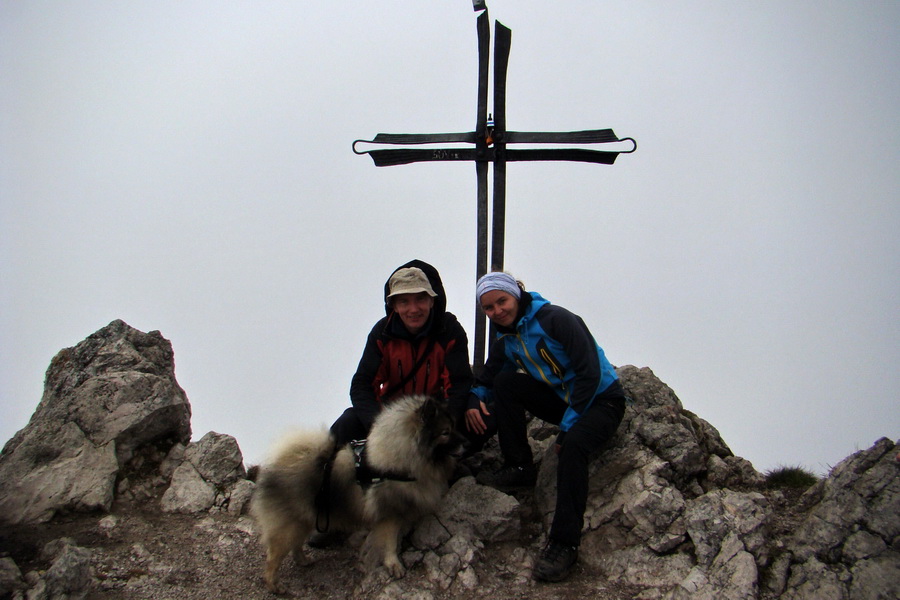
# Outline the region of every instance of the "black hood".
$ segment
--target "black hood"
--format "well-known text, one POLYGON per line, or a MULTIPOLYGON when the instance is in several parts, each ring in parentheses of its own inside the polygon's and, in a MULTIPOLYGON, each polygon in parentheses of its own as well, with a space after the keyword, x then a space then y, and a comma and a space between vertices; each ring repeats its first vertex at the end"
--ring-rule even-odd
POLYGON ((432 318, 433 323, 442 323, 444 315, 446 311, 446 297, 443 285, 438 271, 431 265, 418 259, 414 259, 396 268, 388 278, 384 285, 384 295, 386 315, 390 315, 392 310, 388 301, 387 297, 390 291, 389 288, 390 277, 399 270, 405 268, 419 268, 424 272, 430 283, 433 290, 437 295, 434 299, 434 304, 432 318))

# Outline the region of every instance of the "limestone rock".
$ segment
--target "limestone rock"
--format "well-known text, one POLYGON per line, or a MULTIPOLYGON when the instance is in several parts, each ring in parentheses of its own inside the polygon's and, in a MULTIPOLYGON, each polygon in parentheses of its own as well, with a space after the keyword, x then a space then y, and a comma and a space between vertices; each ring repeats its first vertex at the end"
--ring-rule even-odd
POLYGON ((17 591, 25 589, 27 587, 22 576, 20 569, 12 559, 8 557, 0 558, 0 597, 11 597, 17 591))
POLYGON ((456 482, 442 502, 435 516, 451 536, 461 535, 489 542, 508 540, 515 536, 520 526, 519 512, 519 503, 513 497, 486 486, 478 485, 472 477, 465 477, 456 482))
MULTIPOLYGON (((768 508, 761 494, 746 495, 721 491, 717 485, 726 482, 746 487, 758 484, 763 478, 745 461, 734 456, 713 426, 685 410, 675 394, 648 369, 626 366, 617 371, 633 404, 627 408, 623 421, 608 448, 589 466, 590 488, 584 528, 581 559, 602 569, 611 577, 642 586, 653 579, 661 589, 675 589, 677 585, 698 594, 716 579, 741 576, 733 585, 737 589, 756 579, 754 556, 761 555, 768 508)), ((556 491, 557 456, 549 450, 543 455, 535 497, 547 530, 552 521, 556 491)))
POLYGON ((47 371, 43 396, 28 425, 8 441, 0 455, 0 518, 11 523, 43 522, 61 510, 108 510, 113 500, 116 477, 119 471, 133 456, 137 448, 149 444, 171 445, 177 441, 186 442, 190 439, 190 406, 174 375, 174 355, 170 343, 158 332, 142 333, 117 319, 80 343, 57 354, 47 371))
POLYGON ((755 492, 749 493, 742 493, 729 490, 721 490, 708 493, 687 503, 684 515, 687 532, 693 543, 698 563, 704 566, 710 566, 720 555, 728 537, 733 536, 743 549, 755 555, 760 555, 764 547, 766 521, 769 514, 768 503, 763 495, 755 492))
MULTIPOLYGON (((189 444, 183 452, 183 461, 175 468, 170 485, 162 497, 161 506, 164 512, 194 513, 208 510, 218 503, 221 508, 231 511, 230 502, 233 497, 235 504, 234 510, 241 512, 248 499, 253 487, 252 483, 244 479, 246 472, 244 468, 242 455, 236 440, 231 436, 209 432, 198 442, 189 444)), ((171 452, 170 459, 164 462, 167 470, 171 465, 171 452)))
POLYGON ((229 493, 227 507, 228 512, 234 514, 238 515, 246 513, 255 487, 255 483, 245 479, 240 479, 235 482, 229 493))
POLYGON ((194 465, 203 479, 217 486, 222 486, 245 476, 246 472, 243 465, 243 458, 238 444, 233 436, 213 432, 209 432, 196 443, 189 444, 184 457, 194 465))
POLYGON ((83 511, 108 510, 114 498, 114 484, 119 468, 113 441, 97 446, 91 442, 75 422, 66 422, 51 432, 46 424, 37 424, 25 443, 18 447, 18 451, 0 463, 0 518, 10 523, 31 523, 48 521, 59 510, 83 511))
MULTIPOLYGON (((808 491, 801 501, 810 511, 791 539, 774 541, 769 535, 773 509, 759 492, 739 492, 728 488, 761 489, 765 479, 746 460, 734 456, 712 426, 684 409, 675 394, 648 370, 627 366, 617 370, 628 395, 634 400, 609 448, 590 465, 590 489, 580 559, 599 568, 609 579, 656 588, 655 594, 672 599, 716 598, 757 599, 762 588, 767 596, 794 600, 818 598, 900 598, 900 470, 896 444, 885 438, 842 462, 825 478, 808 491), (760 581, 763 570, 769 575, 765 582, 760 581)), ((548 530, 554 511, 556 456, 548 450, 542 458, 535 498, 548 530)))
POLYGON ((41 575, 28 593, 28 598, 35 600, 41 599, 54 600, 81 600, 87 597, 95 585, 91 570, 91 554, 89 550, 76 546, 73 540, 64 538, 51 542, 45 546, 42 552, 45 559, 52 561, 50 568, 41 575))
POLYGON ((194 465, 188 461, 184 461, 174 472, 171 484, 164 494, 161 500, 161 507, 164 512, 194 513, 207 510, 213 506, 216 496, 216 491, 214 486, 204 480, 194 465))
POLYGON ((897 443, 883 437, 867 450, 857 452, 834 467, 829 475, 807 491, 802 500, 811 507, 806 517, 786 546, 786 556, 790 557, 789 575, 782 598, 789 600, 803 600, 815 598, 900 598, 900 464, 898 460, 897 443))

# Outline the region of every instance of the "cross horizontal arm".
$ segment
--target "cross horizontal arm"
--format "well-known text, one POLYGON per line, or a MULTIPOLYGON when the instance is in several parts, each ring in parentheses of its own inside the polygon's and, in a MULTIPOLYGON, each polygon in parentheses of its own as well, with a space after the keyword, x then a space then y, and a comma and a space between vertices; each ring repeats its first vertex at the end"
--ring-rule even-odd
MULTIPOLYGON (((609 143, 626 140, 635 141, 630 138, 619 139, 612 129, 601 129, 565 132, 531 132, 509 131, 504 134, 504 142, 509 143, 571 143, 576 144, 609 143)), ((360 151, 355 148, 358 143, 364 143, 398 145, 413 145, 435 143, 476 143, 476 132, 462 132, 458 133, 408 134, 392 134, 378 133, 373 140, 355 140, 353 144, 354 153, 363 154, 368 151, 360 151)))
MULTIPOLYGON (((434 149, 389 149, 368 151, 377 167, 393 166, 419 162, 454 161, 481 161, 488 162, 496 160, 496 153, 492 147, 484 151, 467 148, 438 148, 434 149)), ((549 149, 505 149, 504 154, 506 162, 537 161, 562 161, 583 162, 599 164, 613 164, 619 154, 628 152, 617 152, 577 149, 547 148, 549 149)))
MULTIPOLYGON (((352 146, 355 154, 370 154, 376 166, 393 166, 415 162, 476 160, 495 161, 495 149, 479 150, 475 148, 389 149, 357 150, 357 144, 363 143, 397 145, 419 145, 435 143, 476 143, 476 132, 413 134, 377 134, 373 140, 355 140, 352 146)), ((604 164, 613 164, 618 154, 635 152, 637 145, 633 138, 618 138, 612 129, 563 132, 526 132, 510 131, 505 133, 503 141, 508 144, 515 143, 596 144, 603 143, 630 142, 634 145, 630 150, 608 151, 552 148, 542 149, 507 149, 503 151, 507 161, 534 161, 547 160, 584 162, 604 164)))
MULTIPOLYGON (((370 143, 399 145, 455 142, 466 143, 475 143, 476 139, 476 132, 465 132, 461 133, 445 133, 423 134, 394 134, 378 133, 370 143)), ((358 142, 368 142, 365 140, 355 140, 354 145, 358 142)))
POLYGON ((503 140, 507 143, 573 143, 577 144, 608 143, 621 141, 616 135, 612 129, 601 129, 599 130, 590 130, 563 132, 529 132, 507 131, 503 140))
POLYGON ((478 159, 478 151, 473 148, 446 148, 444 149, 392 149, 374 150, 363 152, 357 152, 357 154, 370 154, 376 167, 402 165, 417 162, 448 161, 472 161, 478 159))
POLYGON ((581 162, 613 165, 620 152, 590 150, 586 149, 557 149, 506 149, 506 162, 537 161, 560 161, 581 162))

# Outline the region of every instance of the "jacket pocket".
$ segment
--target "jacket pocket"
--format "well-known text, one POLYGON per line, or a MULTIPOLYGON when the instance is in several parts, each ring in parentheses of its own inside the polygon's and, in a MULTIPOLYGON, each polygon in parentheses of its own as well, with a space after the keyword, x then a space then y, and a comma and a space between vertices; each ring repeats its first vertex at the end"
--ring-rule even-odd
POLYGON ((547 345, 545 340, 541 339, 536 343, 536 348, 541 359, 550 369, 553 374, 561 381, 563 380, 563 376, 564 370, 561 363, 553 354, 547 345))

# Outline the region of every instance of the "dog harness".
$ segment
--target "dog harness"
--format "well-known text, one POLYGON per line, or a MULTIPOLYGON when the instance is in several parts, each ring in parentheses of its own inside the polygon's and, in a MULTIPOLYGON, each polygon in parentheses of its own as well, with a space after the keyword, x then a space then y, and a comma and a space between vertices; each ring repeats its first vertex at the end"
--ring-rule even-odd
POLYGON ((370 466, 367 460, 367 440, 352 440, 350 445, 354 455, 356 479, 358 484, 364 489, 388 481, 414 482, 416 479, 407 475, 392 471, 382 471, 374 469, 370 466))
MULTIPOLYGON (((366 440, 352 440, 350 445, 354 455, 355 470, 357 483, 365 490, 372 486, 388 481, 412 482, 417 480, 407 475, 391 471, 379 471, 372 468, 366 460, 366 440)), ((336 447, 331 455, 322 465, 322 483, 315 497, 316 517, 316 530, 320 533, 326 533, 330 528, 330 520, 331 510, 329 498, 331 487, 331 478, 334 462, 340 447, 336 447)))

